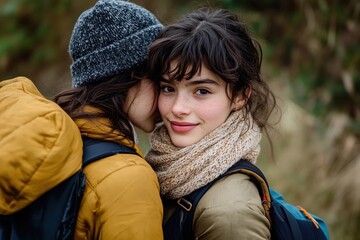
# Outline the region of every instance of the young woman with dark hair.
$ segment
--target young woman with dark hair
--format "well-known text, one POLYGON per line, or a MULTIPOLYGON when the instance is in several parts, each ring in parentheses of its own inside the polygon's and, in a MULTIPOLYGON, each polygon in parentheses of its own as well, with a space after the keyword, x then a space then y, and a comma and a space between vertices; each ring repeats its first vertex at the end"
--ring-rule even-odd
MULTIPOLYGON (((261 132, 267 129, 269 115, 276 106, 275 97, 260 74, 261 62, 261 47, 251 36, 245 24, 239 21, 236 15, 226 10, 218 10, 200 9, 165 27, 151 46, 149 52, 149 76, 160 88, 158 104, 163 123, 156 128, 151 139, 151 149, 145 158, 157 172, 164 204, 164 223, 168 221, 176 205, 176 200, 184 197, 208 183, 213 181, 242 158, 255 164, 260 150, 261 132)), ((258 190, 248 176, 238 173, 229 175, 216 182, 205 194, 196 207, 192 223, 193 239, 270 239, 270 221, 266 216, 258 190)))
POLYGON ((134 149, 137 154, 116 154, 96 161, 86 166, 84 170, 86 177, 86 185, 77 220, 74 239, 163 239, 162 226, 163 209, 159 192, 159 184, 156 174, 148 163, 144 159, 138 144, 134 127, 141 129, 146 132, 151 132, 154 128, 159 115, 157 109, 157 96, 156 85, 146 77, 146 61, 148 48, 163 26, 152 13, 137 5, 126 1, 110 0, 99 0, 94 6, 81 14, 73 30, 69 46, 69 52, 72 59, 71 69, 73 88, 65 91, 55 96, 55 102, 62 107, 75 122, 80 130, 82 137, 99 140, 116 142, 134 149))

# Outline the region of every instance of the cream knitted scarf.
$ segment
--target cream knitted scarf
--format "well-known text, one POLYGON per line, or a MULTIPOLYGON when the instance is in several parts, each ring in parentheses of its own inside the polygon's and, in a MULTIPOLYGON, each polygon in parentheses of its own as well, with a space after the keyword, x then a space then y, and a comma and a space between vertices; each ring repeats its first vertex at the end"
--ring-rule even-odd
POLYGON ((173 145, 165 127, 163 124, 157 127, 154 132, 151 139, 151 148, 146 157, 146 159, 154 169, 158 176, 162 195, 167 198, 176 199, 186 195, 212 181, 222 174, 241 158, 255 163, 260 150, 260 144, 261 134, 258 126, 250 118, 250 128, 246 123, 243 112, 240 110, 232 113, 224 123, 216 129, 208 134, 198 142, 192 145, 181 148, 173 145))

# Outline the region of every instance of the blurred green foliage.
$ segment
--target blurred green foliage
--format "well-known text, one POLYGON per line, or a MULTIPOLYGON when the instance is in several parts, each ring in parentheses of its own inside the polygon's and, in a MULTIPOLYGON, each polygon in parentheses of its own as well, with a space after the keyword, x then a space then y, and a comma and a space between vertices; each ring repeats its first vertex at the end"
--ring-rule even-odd
POLYGON ((360 60, 360 28, 359 24, 360 14, 360 3, 356 1, 276 1, 269 0, 255 1, 244 1, 229 1, 238 4, 238 9, 244 7, 253 12, 260 13, 258 24, 262 27, 254 27, 258 35, 266 40, 266 50, 265 61, 271 64, 275 69, 286 69, 289 74, 288 84, 292 87, 292 99, 322 120, 327 121, 327 117, 333 112, 340 112, 350 117, 349 131, 360 137, 359 127, 360 123, 360 76, 359 72, 360 60))
POLYGON ((18 74, 16 73, 35 75, 45 67, 52 64, 61 63, 66 55, 67 51, 67 46, 71 32, 72 27, 81 10, 92 5, 95 1, 88 1, 84 4, 77 1, 65 0, 54 0, 50 1, 44 0, 14 0, 8 1, 4 0, 0 0, 0 19, 1 23, 0 34, 0 71, 2 79, 18 74))
POLYGON ((2 67, 7 64, 22 58, 26 59, 28 64, 36 65, 44 62, 45 61, 54 60, 56 51, 56 39, 60 33, 57 32, 58 29, 53 26, 52 23, 59 19, 69 10, 70 6, 71 0, 40 1, 22 0, 13 0, 2 3, 0 10, 0 18, 2 23, 2 27, 0 31, 0 62, 2 63, 2 67))
MULTIPOLYGON (((248 23, 255 36, 261 42, 263 49, 264 75, 277 85, 287 86, 289 90, 288 97, 312 115, 316 121, 313 132, 325 137, 326 154, 318 157, 314 152, 312 162, 316 165, 316 159, 327 164, 322 170, 323 178, 317 181, 327 181, 334 178, 338 179, 337 183, 341 182, 340 176, 344 177, 344 185, 335 185, 324 193, 322 189, 318 190, 321 195, 316 206, 324 208, 324 214, 328 214, 332 235, 340 239, 355 239, 360 233, 360 209, 358 195, 352 199, 355 204, 350 204, 344 199, 339 197, 339 188, 346 196, 352 188, 355 194, 359 187, 356 182, 348 180, 352 166, 359 166, 360 131, 360 2, 356 0, 259 0, 255 1, 241 0, 199 0, 195 1, 185 0, 139 0, 135 2, 151 10, 166 24, 192 9, 203 6, 228 8, 238 13, 239 17, 248 23), (348 213, 333 203, 334 201, 355 205, 348 213), (341 129, 334 133, 334 128, 341 129)), ((51 88, 58 84, 60 78, 65 78, 69 81, 70 76, 68 71, 69 59, 67 52, 67 46, 74 23, 81 12, 93 5, 97 1, 47 0, 0 0, 0 80, 19 75, 26 75, 42 86, 41 78, 46 72, 46 84, 51 88), (62 75, 49 71, 53 66, 61 68, 62 75)), ((318 170, 309 170, 308 174, 312 176, 319 174, 318 170)), ((298 199, 307 197, 299 192, 295 195, 298 199)), ((300 149, 299 155, 306 150, 300 149)), ((304 180, 310 177, 302 176, 304 180)), ((305 165, 310 168, 309 162, 305 165)))

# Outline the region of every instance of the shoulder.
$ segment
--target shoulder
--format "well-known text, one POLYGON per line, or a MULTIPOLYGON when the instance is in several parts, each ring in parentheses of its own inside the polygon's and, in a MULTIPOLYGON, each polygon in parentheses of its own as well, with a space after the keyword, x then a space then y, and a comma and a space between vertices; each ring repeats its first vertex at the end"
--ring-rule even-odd
MULTIPOLYGON (((231 208, 232 211, 247 208, 250 206, 257 208, 260 213, 263 209, 260 196, 256 187, 250 180, 250 179, 246 174, 236 173, 222 178, 214 183, 214 184, 205 194, 200 201, 196 210, 198 214, 202 211, 209 209, 218 209, 218 211, 226 211, 227 208, 231 208)), ((213 211, 216 213, 216 210, 213 211)))
POLYGON ((141 236, 146 233, 151 236, 160 236, 163 211, 159 191, 159 186, 156 174, 145 160, 137 155, 127 154, 118 154, 96 161, 87 166, 84 171, 86 176, 86 186, 84 196, 82 200, 82 207, 79 213, 77 226, 78 234, 82 234, 83 232, 100 233, 106 238, 113 238, 134 239, 134 236, 141 236))
POLYGON ((211 204, 206 202, 210 199, 213 205, 218 205, 227 204, 235 202, 239 202, 259 204, 261 205, 261 199, 258 191, 254 183, 250 179, 250 177, 245 174, 240 173, 236 173, 224 177, 215 182, 211 188, 207 192, 202 199, 204 204, 208 205, 211 204))
POLYGON ((118 207, 132 209, 131 205, 135 205, 133 201, 138 200, 144 202, 153 204, 154 202, 159 205, 161 204, 159 194, 159 184, 156 174, 143 158, 139 157, 138 155, 124 154, 118 154, 98 160, 87 166, 84 171, 86 178, 86 185, 83 202, 88 202, 85 204, 90 204, 88 208, 93 209, 100 207, 100 204, 110 206, 105 209, 117 209, 118 207))
POLYGON ((87 166, 84 171, 88 182, 94 187, 97 185, 101 184, 105 181, 111 180, 112 181, 120 181, 124 183, 131 181, 145 179, 150 179, 157 178, 155 173, 149 164, 141 157, 137 155, 133 154, 116 154, 96 161, 87 166))
POLYGON ((1 188, 1 197, 7 200, 6 211, 15 211, 28 205, 43 194, 43 193, 56 186, 80 169, 81 165, 82 149, 82 142, 79 130, 72 120, 58 105, 42 96, 33 83, 28 78, 21 77, 0 82, 0 123, 1 127, 0 136, 1 149, 0 154, 2 172, 1 170, 0 186, 5 186, 6 192, 1 188))
POLYGON ((236 173, 222 178, 213 185, 201 199, 195 211, 193 222, 193 227, 194 231, 197 236, 204 236, 204 239, 211 239, 211 236, 220 234, 230 239, 236 238, 253 239, 268 239, 270 235, 269 229, 270 224, 265 215, 265 212, 262 206, 260 196, 256 187, 250 180, 248 176, 240 173, 236 173))

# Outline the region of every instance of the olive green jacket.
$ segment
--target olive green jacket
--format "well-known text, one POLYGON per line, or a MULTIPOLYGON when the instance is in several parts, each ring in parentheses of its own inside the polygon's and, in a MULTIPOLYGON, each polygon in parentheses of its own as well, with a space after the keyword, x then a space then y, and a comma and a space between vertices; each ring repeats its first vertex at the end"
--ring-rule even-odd
MULTIPOLYGON (((196 239, 203 240, 254 240, 267 240, 271 238, 270 233, 270 223, 265 214, 265 211, 261 203, 261 199, 258 190, 246 174, 236 173, 222 178, 215 183, 205 194, 199 202, 195 210, 192 227, 196 239)), ((164 222, 168 220, 174 210, 174 205, 165 205, 164 222)))

